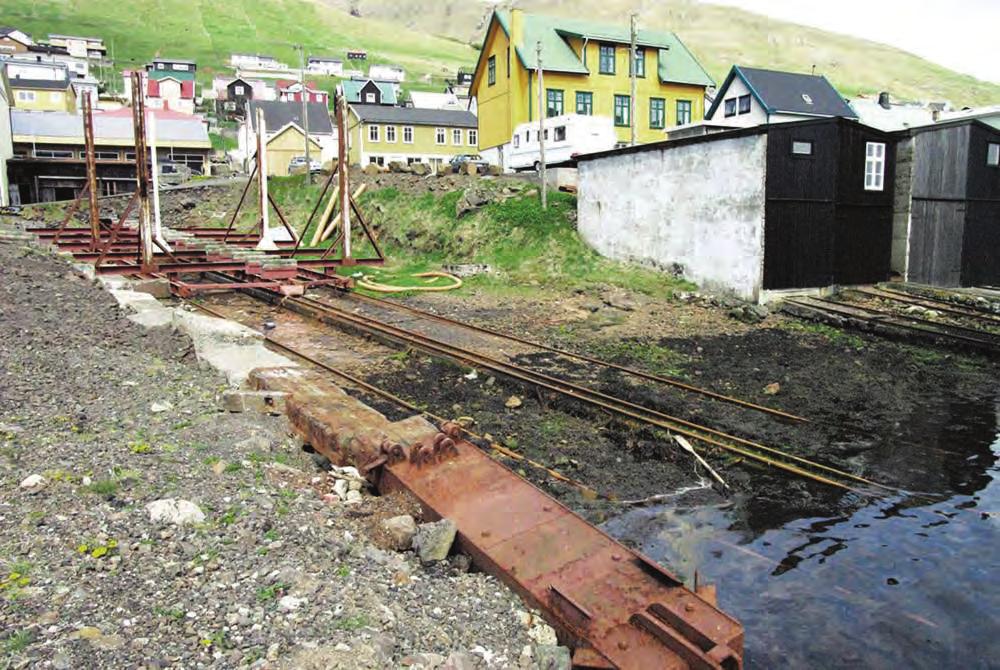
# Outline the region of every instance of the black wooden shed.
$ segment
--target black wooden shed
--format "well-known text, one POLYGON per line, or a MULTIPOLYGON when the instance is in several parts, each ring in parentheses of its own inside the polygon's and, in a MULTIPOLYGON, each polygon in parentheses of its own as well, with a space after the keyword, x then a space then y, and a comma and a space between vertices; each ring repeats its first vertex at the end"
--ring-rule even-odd
POLYGON ((896 188, 897 196, 892 264, 895 271, 908 281, 941 286, 1000 285, 1000 130, 974 119, 964 119, 903 131, 898 146, 898 161, 902 167, 896 188))
POLYGON ((825 118, 813 121, 773 124, 767 127, 766 200, 763 289, 774 290, 875 283, 889 278, 893 220, 893 195, 896 136, 844 118, 825 118))

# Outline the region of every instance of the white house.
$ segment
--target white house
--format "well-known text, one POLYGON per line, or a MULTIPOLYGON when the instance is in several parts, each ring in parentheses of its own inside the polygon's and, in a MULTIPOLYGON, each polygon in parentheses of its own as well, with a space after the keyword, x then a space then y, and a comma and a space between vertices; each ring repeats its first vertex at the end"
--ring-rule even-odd
POLYGON ((445 92, 446 93, 410 91, 410 102, 412 107, 420 109, 459 110, 466 110, 466 105, 459 101, 458 96, 453 93, 445 92))
POLYGON ((309 56, 307 60, 307 66, 306 70, 309 74, 325 76, 344 76, 344 62, 340 59, 314 56, 309 56))
POLYGON ((401 67, 393 65, 386 65, 372 64, 369 69, 368 77, 373 80, 400 83, 405 81, 405 70, 401 67))
POLYGON ((8 185, 7 162, 13 155, 12 132, 10 110, 11 92, 6 78, 0 71, 0 206, 6 206, 11 204, 8 185))
POLYGON ((241 53, 233 53, 230 57, 230 63, 232 67, 240 69, 261 70, 284 70, 289 69, 287 65, 278 61, 277 59, 269 55, 241 53))
POLYGON ((106 54, 107 50, 102 38, 57 34, 49 34, 48 38, 48 42, 51 46, 64 48, 73 57, 85 59, 91 58, 98 59, 103 58, 106 54))
POLYGON ((821 76, 733 66, 705 116, 706 122, 734 127, 749 127, 764 124, 804 120, 821 117, 840 117, 858 119, 856 113, 825 77, 821 76))
POLYGON ((881 92, 877 98, 865 96, 859 96, 850 100, 849 104, 856 113, 863 124, 871 126, 888 131, 895 131, 932 124, 939 116, 944 105, 940 103, 925 104, 921 103, 896 103, 892 101, 888 92, 881 92))
POLYGON ((61 81, 70 78, 69 70, 66 64, 52 61, 43 62, 35 59, 21 58, 11 58, 3 61, 6 65, 7 76, 11 79, 27 79, 51 81, 61 81))

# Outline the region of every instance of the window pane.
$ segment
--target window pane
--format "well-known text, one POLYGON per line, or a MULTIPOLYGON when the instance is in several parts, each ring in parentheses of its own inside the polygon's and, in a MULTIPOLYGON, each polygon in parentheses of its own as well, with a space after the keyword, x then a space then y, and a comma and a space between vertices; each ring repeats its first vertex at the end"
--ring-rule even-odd
POLYGON ((809 141, 793 141, 792 146, 792 153, 796 155, 812 155, 813 151, 813 144, 809 141))
POLYGON ((991 143, 988 145, 987 158, 987 164, 991 166, 1000 166, 1000 143, 991 143))
POLYGON ((734 116, 736 113, 736 105, 737 101, 736 98, 732 98, 725 101, 725 117, 734 116))
POLYGON ((744 95, 739 97, 739 113, 742 114, 749 113, 751 108, 751 95, 744 95))

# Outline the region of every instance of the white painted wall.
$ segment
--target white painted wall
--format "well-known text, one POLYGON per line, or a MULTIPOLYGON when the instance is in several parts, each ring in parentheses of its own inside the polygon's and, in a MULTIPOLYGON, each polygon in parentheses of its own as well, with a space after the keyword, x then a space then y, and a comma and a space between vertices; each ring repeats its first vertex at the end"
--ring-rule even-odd
POLYGON ((713 116, 706 119, 738 127, 749 127, 763 124, 768 122, 767 114, 758 101, 751 94, 751 108, 749 113, 739 114, 738 97, 749 94, 749 89, 737 75, 726 90, 719 92, 717 98, 721 100, 718 108, 713 116), (725 101, 729 99, 737 99, 737 115, 729 117, 725 116, 725 101))
POLYGON ((635 262, 667 270, 680 266, 685 277, 707 289, 727 292, 746 300, 759 300, 763 277, 766 150, 766 134, 656 149, 586 161, 579 164, 578 228, 585 241, 603 255, 618 260, 635 262))

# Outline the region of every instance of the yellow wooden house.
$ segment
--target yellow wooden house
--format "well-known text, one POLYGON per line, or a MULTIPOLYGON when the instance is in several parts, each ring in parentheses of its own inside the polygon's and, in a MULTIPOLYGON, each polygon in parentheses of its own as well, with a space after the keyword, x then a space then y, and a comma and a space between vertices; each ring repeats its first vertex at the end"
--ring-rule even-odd
POLYGON ((705 89, 715 82, 673 32, 638 30, 636 60, 637 86, 635 110, 631 109, 630 46, 630 27, 598 24, 587 21, 529 14, 517 9, 492 13, 470 91, 478 105, 480 151, 486 152, 509 145, 515 126, 538 119, 537 44, 541 42, 547 117, 573 113, 613 117, 619 142, 630 142, 632 114, 636 117, 637 142, 643 143, 665 139, 665 128, 703 120, 705 89))
POLYGON ((57 111, 75 113, 77 108, 77 98, 73 87, 68 79, 60 79, 56 80, 40 79, 13 78, 9 80, 13 98, 13 105, 19 109, 38 111, 57 111))
POLYGON ((447 163, 456 155, 477 153, 478 135, 476 116, 468 111, 400 107, 372 104, 351 104, 348 126, 350 152, 349 157, 350 164, 386 166, 393 161, 406 164, 423 163, 435 169, 447 163))

